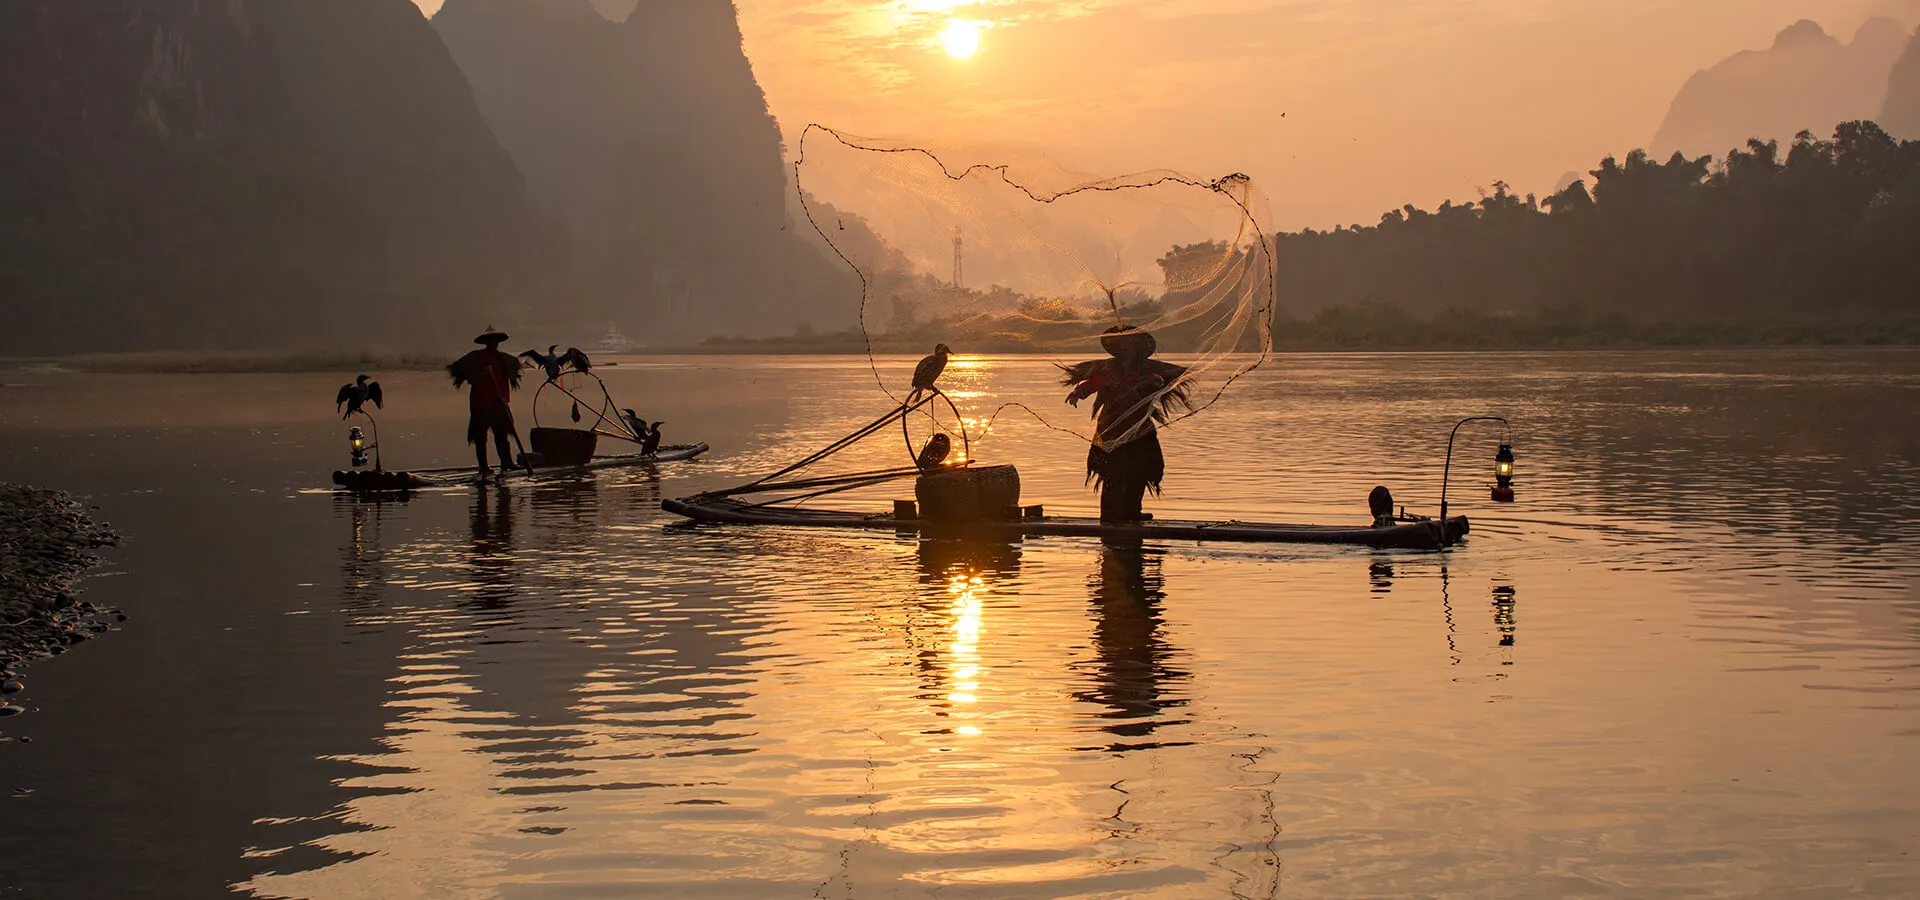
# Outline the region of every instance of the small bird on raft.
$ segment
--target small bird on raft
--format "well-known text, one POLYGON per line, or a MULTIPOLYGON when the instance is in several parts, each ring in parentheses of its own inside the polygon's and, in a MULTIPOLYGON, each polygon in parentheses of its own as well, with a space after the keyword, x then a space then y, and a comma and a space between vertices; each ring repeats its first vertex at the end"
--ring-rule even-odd
POLYGON ((641 445, 642 454, 650 456, 656 454, 661 444, 661 438, 660 428, 664 421, 656 421, 646 430, 641 445))
POLYGON ((343 409, 343 420, 356 413, 364 414, 363 405, 370 400, 378 408, 383 408, 383 400, 380 384, 370 380, 369 376, 362 374, 357 376, 355 382, 342 386, 337 395, 337 409, 343 409))
POLYGON ((945 433, 934 434, 923 447, 916 460, 916 466, 923 471, 938 467, 951 452, 951 440, 945 433))
POLYGON ((936 381, 945 368, 951 351, 945 343, 938 343, 934 349, 934 353, 922 359, 916 366, 913 374, 912 387, 916 393, 932 389, 936 381))
POLYGON ((623 408, 621 417, 628 430, 635 436, 636 440, 643 439, 648 429, 648 422, 631 408, 623 408))

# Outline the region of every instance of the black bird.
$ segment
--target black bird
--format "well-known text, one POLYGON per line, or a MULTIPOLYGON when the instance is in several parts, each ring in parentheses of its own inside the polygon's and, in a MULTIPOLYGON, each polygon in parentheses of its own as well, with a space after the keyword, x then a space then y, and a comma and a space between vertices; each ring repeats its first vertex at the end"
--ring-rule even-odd
POLYGON ((1390 526, 1394 524, 1394 501, 1389 489, 1384 486, 1376 486, 1370 493, 1368 499, 1369 508, 1374 520, 1374 527, 1390 526))
POLYGON ((558 362, 561 366, 570 366, 576 371, 583 374, 590 372, 591 368, 590 360, 584 352, 576 347, 571 347, 559 357, 558 362))
POLYGON ((943 343, 938 343, 934 349, 934 353, 922 359, 916 366, 913 374, 912 387, 917 392, 933 389, 936 379, 942 374, 951 350, 943 343))
POLYGON ((951 441, 945 433, 936 433, 924 446, 916 460, 917 467, 923 471, 935 468, 947 457, 951 449, 951 441))
POLYGON ((355 382, 342 386, 337 395, 337 409, 343 409, 343 420, 356 413, 364 413, 363 405, 370 400, 377 408, 383 408, 383 401, 381 389, 378 383, 370 380, 369 376, 362 374, 357 376, 355 382))
POLYGON ((543 354, 536 350, 523 351, 519 356, 530 360, 545 371, 548 382, 557 381, 562 373, 562 355, 557 353, 557 345, 550 345, 547 353, 543 354))
POLYGON ((665 423, 657 421, 652 423, 649 429, 645 432, 641 446, 642 454, 650 456, 656 454, 661 444, 661 439, 660 427, 665 423))
POLYGON ((643 439, 647 431, 647 422, 631 408, 623 408, 622 413, 622 419, 631 433, 635 436, 636 440, 643 439))

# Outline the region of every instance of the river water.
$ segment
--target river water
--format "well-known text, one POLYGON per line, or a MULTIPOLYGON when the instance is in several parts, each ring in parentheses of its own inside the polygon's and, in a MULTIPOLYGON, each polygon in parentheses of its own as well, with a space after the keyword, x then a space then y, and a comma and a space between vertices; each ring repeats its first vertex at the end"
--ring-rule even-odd
MULTIPOLYGON (((1279 356, 1205 414, 1164 433, 1170 469, 1158 515, 1288 522, 1364 522, 1367 490, 1384 483, 1414 512, 1436 512, 1448 427, 1467 414, 1510 416, 1519 464, 1517 504, 1487 502, 1497 426, 1463 428, 1449 500, 1474 521, 1468 541, 1448 552, 1177 544, 1124 547, 1061 537, 979 545, 879 533, 668 526, 658 500, 740 482, 814 449, 886 408, 865 359, 828 357, 631 358, 603 371, 616 397, 665 422, 667 441, 709 441, 703 460, 489 489, 428 490, 401 501, 363 503, 323 490, 347 450, 331 401, 340 375, 87 375, 46 368, 0 371, 0 477, 78 491, 129 539, 83 590, 131 616, 120 629, 25 671, 27 713, 1 725, 0 785, 0 897, 634 897, 1913 896, 1920 893, 1920 553, 1905 537, 1920 503, 1920 352, 1823 351, 1279 356)), ((386 464, 414 467, 463 463, 463 399, 432 373, 381 373, 386 464)), ((1093 510, 1077 440, 1011 412, 973 449, 981 461, 1019 463, 1026 501, 1061 513, 1093 510)), ((1015 398, 1075 425, 1043 360, 957 357, 946 381, 970 417, 1015 398)), ((882 360, 888 379, 903 382, 912 359, 882 360)), ((852 501, 879 507, 901 485, 852 501)))

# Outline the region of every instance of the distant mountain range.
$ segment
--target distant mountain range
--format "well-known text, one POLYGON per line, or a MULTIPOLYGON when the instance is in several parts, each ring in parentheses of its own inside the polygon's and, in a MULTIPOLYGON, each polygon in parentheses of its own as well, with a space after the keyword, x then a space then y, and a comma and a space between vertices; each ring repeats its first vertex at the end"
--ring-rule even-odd
POLYGON ((1885 101, 1881 113, 1880 124, 1892 134, 1909 139, 1920 139, 1920 31, 1918 31, 1892 69, 1885 101))
POLYGON ((594 303, 643 339, 696 340, 721 332, 754 335, 854 321, 859 284, 801 239, 788 223, 781 135, 744 53, 734 8, 727 0, 652 0, 639 6, 572 0, 448 0, 432 21, 472 82, 481 109, 524 173, 537 199, 569 224, 581 279, 594 303), (633 10, 622 24, 607 19, 622 6, 633 10))
MULTIPOLYGON (((1892 18, 1874 18, 1862 25, 1850 42, 1843 43, 1812 21, 1803 19, 1782 31, 1768 50, 1741 52, 1693 76, 1680 91, 1652 143, 1653 154, 1663 157, 1677 151, 1692 155, 1720 156, 1756 137, 1789 143, 1803 129, 1823 136, 1836 122, 1882 118, 1900 87, 1890 84, 1890 73, 1905 47, 1910 59, 1920 53, 1911 48, 1918 39, 1892 18)), ((1920 128, 1882 124, 1899 137, 1920 138, 1920 128)), ((1908 65, 1907 83, 1920 79, 1920 60, 1908 65)))
POLYGON ((450 0, 431 24, 409 0, 13 0, 0 4, 0 309, 0 353, 292 346, 341 348, 459 346, 482 325, 528 326, 553 339, 611 318, 639 339, 701 339, 719 330, 754 335, 852 321, 858 289, 786 223, 781 136, 743 53, 733 7, 727 0, 651 0, 623 25, 607 19, 633 9, 633 0, 450 0))
POLYGON ((467 330, 491 317, 507 318, 551 279, 559 235, 528 197, 512 161, 490 133, 450 55, 408 0, 224 0, 14 0, 0 5, 0 219, 0 352, 257 346, 289 343, 349 345, 390 344, 467 330))

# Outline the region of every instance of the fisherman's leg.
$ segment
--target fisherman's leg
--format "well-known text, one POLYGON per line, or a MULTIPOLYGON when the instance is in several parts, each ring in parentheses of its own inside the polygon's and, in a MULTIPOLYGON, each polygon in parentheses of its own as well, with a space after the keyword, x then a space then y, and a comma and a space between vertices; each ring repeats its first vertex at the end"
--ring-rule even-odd
POLYGON ((475 449, 477 470, 482 479, 487 476, 489 469, 486 445, 486 431, 485 422, 477 411, 471 413, 467 437, 475 449))
POLYGON ((1109 478, 1103 480, 1100 487, 1101 511, 1100 517, 1103 522, 1122 522, 1128 520, 1126 496, 1126 488, 1121 479, 1109 478))
POLYGON ((509 438, 515 433, 514 421, 510 409, 503 407, 496 411, 494 426, 496 448, 500 456, 502 472, 515 466, 514 456, 510 452, 509 438))
POLYGON ((494 434, 495 440, 495 445, 501 461, 501 468, 503 472, 513 466, 513 457, 510 451, 509 432, 502 430, 496 430, 494 434))
POLYGON ((1123 505, 1122 514, 1124 519, 1128 521, 1140 521, 1143 517, 1143 505, 1147 484, 1143 481, 1130 481, 1124 488, 1121 500, 1123 505))

